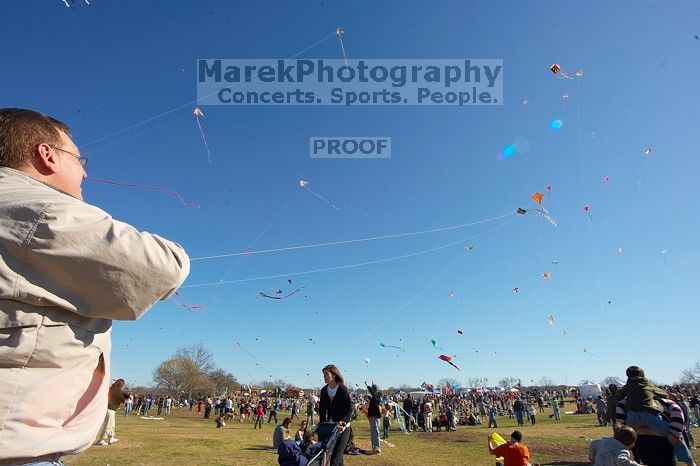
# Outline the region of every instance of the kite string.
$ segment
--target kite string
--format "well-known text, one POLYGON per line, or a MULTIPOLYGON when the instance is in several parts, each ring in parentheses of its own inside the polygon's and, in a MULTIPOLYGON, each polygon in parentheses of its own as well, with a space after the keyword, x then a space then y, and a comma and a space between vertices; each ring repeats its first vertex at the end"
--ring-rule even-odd
MULTIPOLYGON (((141 333, 149 333, 144 337, 138 338, 138 343, 158 340, 164 344, 173 339, 163 339, 163 335, 174 335, 187 328, 191 328, 190 321, 201 318, 201 313, 188 313, 186 314, 179 314, 188 316, 185 319, 177 321, 170 321, 162 326, 155 335, 151 330, 147 330, 141 333)), ((217 309, 217 307, 208 307, 206 313, 208 318, 233 309, 242 308, 257 298, 258 294, 254 293, 236 302, 221 302, 221 307, 217 309)), ((129 345, 124 345, 118 348, 123 349, 129 345)), ((127 338, 130 339, 135 334, 132 334, 127 338)))
MULTIPOLYGON (((465 254, 461 254, 453 261, 441 272, 431 279, 427 285, 420 290, 403 305, 366 333, 354 341, 340 353, 341 355, 345 353, 352 347, 372 334, 407 308, 419 297, 430 288, 460 261, 464 258, 465 254)), ((508 224, 514 220, 512 218, 508 221, 495 228, 483 233, 484 234, 494 231, 508 224)), ((466 241, 467 240, 463 240, 459 243, 466 241)))
MULTIPOLYGON (((255 246, 266 233, 268 230, 276 221, 282 214, 297 194, 298 190, 295 189, 292 194, 283 205, 282 207, 275 215, 267 224, 252 244, 251 248, 255 247, 255 246)), ((235 281, 225 282, 226 278, 236 269, 242 260, 243 257, 239 257, 239 258, 236 262, 231 269, 229 269, 223 277, 217 282, 211 283, 207 286, 214 286, 218 285, 222 286, 235 281)))
POLYGON ((489 354, 488 362, 493 361, 493 354, 499 351, 506 340, 507 340, 515 326, 520 319, 523 314, 530 306, 534 298, 543 284, 545 280, 541 280, 538 285, 532 293, 525 304, 512 322, 508 330, 502 337, 493 353, 489 354))
MULTIPOLYGON (((581 127, 580 107, 583 96, 583 80, 581 80, 579 97, 577 101, 576 111, 577 119, 578 147, 579 156, 581 168, 581 180, 585 204, 589 206, 586 184, 584 164, 583 153, 583 141, 581 127)), ((588 225, 589 239, 591 247, 595 276, 599 298, 599 305, 602 313, 604 309, 604 300, 599 275, 600 275, 598 258, 597 254, 597 250, 594 239, 591 217, 588 211, 589 218, 588 225)))
POLYGON ((86 152, 90 155, 101 151, 105 149, 121 143, 128 140, 133 139, 142 135, 155 131, 159 129, 190 117, 190 115, 184 115, 184 116, 171 120, 162 124, 135 134, 127 136, 119 140, 102 146, 88 152, 86 152))
MULTIPOLYGON (((194 104, 198 104, 199 98, 193 101, 190 101, 184 104, 154 116, 135 124, 133 124, 123 129, 99 138, 82 145, 82 147, 86 147, 95 143, 123 133, 167 115, 189 107, 194 104)), ((283 60, 283 63, 288 60, 297 56, 316 46, 332 37, 336 33, 332 33, 310 46, 295 54, 288 58, 283 60)), ((216 94, 216 92, 212 93, 201 98, 206 98, 216 94)))
POLYGON ((450 226, 418 231, 384 235, 362 238, 309 244, 261 250, 230 253, 192 258, 189 260, 196 261, 214 259, 237 256, 245 256, 257 254, 261 254, 313 248, 332 246, 356 243, 413 236, 453 230, 495 221, 515 215, 513 212, 499 216, 468 223, 450 226))
POLYGON ((191 288, 208 286, 212 286, 220 284, 230 284, 294 276, 325 272, 330 271, 343 270, 398 260, 413 257, 448 248, 495 231, 511 223, 516 218, 514 217, 508 221, 503 223, 498 226, 484 232, 439 246, 411 253, 358 263, 345 265, 322 268, 283 274, 278 274, 265 276, 253 277, 222 282, 213 282, 183 286, 180 288, 191 288))
POLYGON ((420 290, 405 303, 387 317, 373 328, 350 344, 344 350, 339 353, 339 355, 345 354, 349 349, 353 347, 358 343, 366 338, 382 327, 392 319, 407 308, 419 297, 430 288, 443 276, 465 256, 459 255, 456 259, 449 264, 444 270, 432 278, 427 285, 420 290))

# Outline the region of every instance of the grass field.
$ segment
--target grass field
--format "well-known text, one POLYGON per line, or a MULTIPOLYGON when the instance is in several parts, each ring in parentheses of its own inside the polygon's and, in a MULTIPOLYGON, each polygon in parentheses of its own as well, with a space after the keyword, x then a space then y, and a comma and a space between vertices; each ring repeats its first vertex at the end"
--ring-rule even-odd
MULTIPOLYGON (((99 465, 155 465, 178 464, 201 465, 277 465, 276 455, 270 447, 274 424, 265 424, 262 430, 253 430, 251 421, 229 421, 224 429, 216 429, 213 420, 205 420, 191 412, 174 410, 172 415, 163 420, 143 420, 134 415, 125 418, 121 409, 117 414, 117 436, 120 442, 107 446, 94 446, 80 456, 63 458, 68 466, 99 465)), ((460 426, 456 432, 413 433, 408 435, 392 430, 389 441, 396 446, 392 448, 382 443, 382 453, 378 455, 345 456, 345 464, 353 466, 426 465, 443 465, 494 466, 495 458, 487 453, 487 437, 494 429, 507 438, 515 428, 515 420, 500 416, 498 429, 460 426)), ((530 448, 532 464, 569 466, 590 464, 587 460, 588 437, 594 439, 611 435, 611 427, 597 427, 596 415, 565 415, 559 422, 548 419, 545 414, 539 414, 536 426, 526 426, 520 429, 523 433, 523 442, 530 448)), ((356 444, 361 448, 370 448, 369 425, 365 418, 353 423, 356 444)), ((293 430, 299 426, 295 418, 293 430)))

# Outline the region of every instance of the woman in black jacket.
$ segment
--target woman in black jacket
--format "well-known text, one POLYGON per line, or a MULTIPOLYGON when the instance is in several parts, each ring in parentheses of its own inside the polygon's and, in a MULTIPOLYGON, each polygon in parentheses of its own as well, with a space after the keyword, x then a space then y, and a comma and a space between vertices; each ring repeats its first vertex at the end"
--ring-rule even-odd
POLYGON ((331 456, 331 466, 343 466, 343 455, 350 436, 350 429, 349 425, 352 414, 352 405, 348 389, 344 384, 344 380, 339 370, 336 366, 331 364, 324 367, 323 370, 324 380, 327 384, 321 389, 320 398, 320 422, 337 422, 340 433, 331 456))

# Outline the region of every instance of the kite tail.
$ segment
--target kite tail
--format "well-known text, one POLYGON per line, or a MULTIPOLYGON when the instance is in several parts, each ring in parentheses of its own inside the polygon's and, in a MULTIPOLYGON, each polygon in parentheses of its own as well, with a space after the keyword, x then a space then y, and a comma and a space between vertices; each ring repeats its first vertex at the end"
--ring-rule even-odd
POLYGON ((327 199, 314 191, 305 186, 304 185, 304 189, 305 189, 314 195, 328 204, 333 208, 337 210, 340 210, 337 206, 327 199))
POLYGON ((119 182, 96 178, 89 177, 85 180, 92 181, 112 185, 131 188, 141 188, 164 193, 174 197, 184 206, 190 208, 199 208, 199 205, 187 202, 181 195, 177 193, 158 186, 147 185, 139 184, 125 183, 119 182))
POLYGON ((196 119, 197 125, 200 131, 200 133, 206 149, 208 157, 208 161, 211 162, 211 154, 201 125, 199 119, 199 117, 196 117, 196 119))

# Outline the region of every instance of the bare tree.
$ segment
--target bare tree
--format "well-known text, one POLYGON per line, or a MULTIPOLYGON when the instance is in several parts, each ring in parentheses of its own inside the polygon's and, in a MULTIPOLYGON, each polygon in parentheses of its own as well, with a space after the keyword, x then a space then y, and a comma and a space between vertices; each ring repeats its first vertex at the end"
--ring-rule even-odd
POLYGON ((700 362, 696 362, 694 367, 686 369, 681 372, 681 376, 680 383, 696 383, 700 381, 700 362))
POLYGON ((453 378, 443 378, 438 381, 438 385, 441 389, 447 386, 449 386, 451 390, 454 387, 459 388, 461 387, 461 383, 457 380, 453 378))
POLYGON ((554 384, 553 380, 545 376, 543 376, 539 379, 538 383, 540 387, 549 387, 554 386, 554 384))
POLYGON ((511 388, 519 385, 520 382, 518 378, 512 377, 507 377, 503 378, 498 381, 498 385, 503 388, 511 388))
POLYGON ((203 373, 208 374, 212 372, 216 369, 213 359, 213 355, 200 343, 196 344, 196 345, 180 347, 176 352, 176 356, 186 357, 192 360, 195 364, 203 373))

